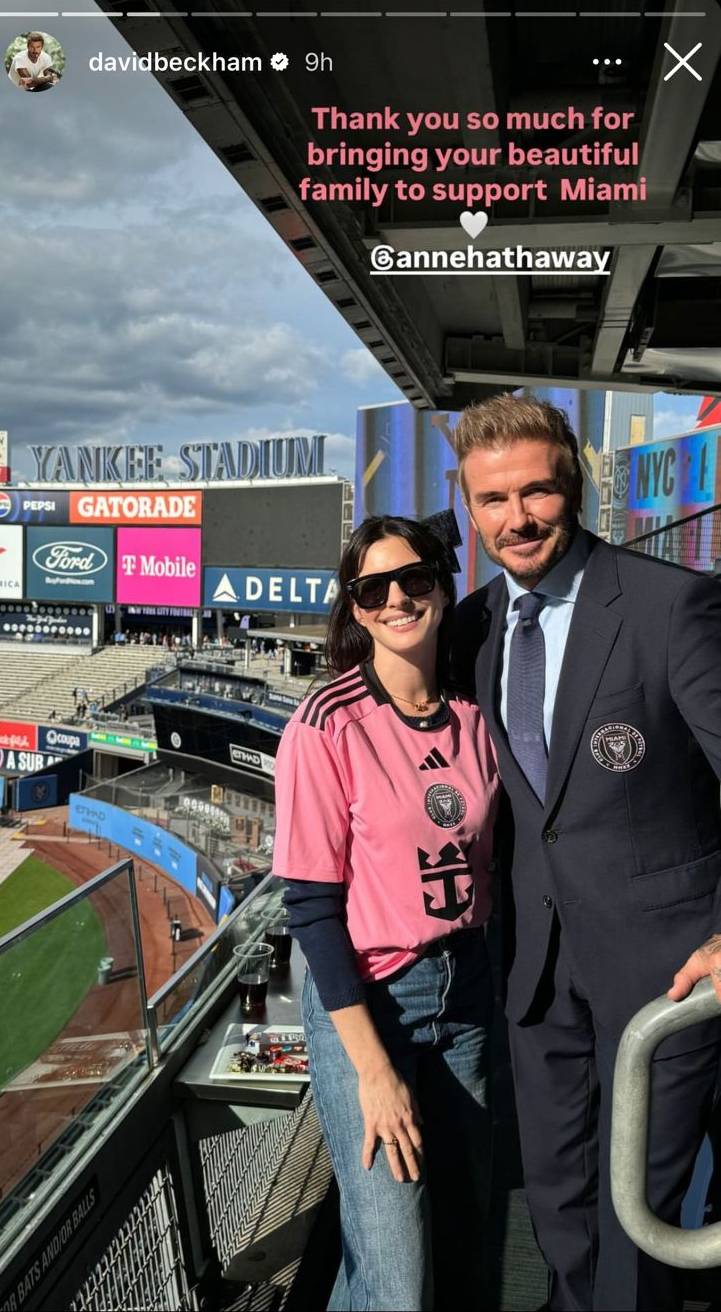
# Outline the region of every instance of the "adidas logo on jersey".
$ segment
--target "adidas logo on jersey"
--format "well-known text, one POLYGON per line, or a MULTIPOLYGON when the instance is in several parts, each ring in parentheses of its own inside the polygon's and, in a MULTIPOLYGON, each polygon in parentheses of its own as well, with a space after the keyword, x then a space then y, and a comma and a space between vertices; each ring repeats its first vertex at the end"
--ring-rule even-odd
POLYGON ((433 748, 432 750, 420 765, 419 770, 433 770, 445 768, 450 768, 448 763, 437 748, 433 748))

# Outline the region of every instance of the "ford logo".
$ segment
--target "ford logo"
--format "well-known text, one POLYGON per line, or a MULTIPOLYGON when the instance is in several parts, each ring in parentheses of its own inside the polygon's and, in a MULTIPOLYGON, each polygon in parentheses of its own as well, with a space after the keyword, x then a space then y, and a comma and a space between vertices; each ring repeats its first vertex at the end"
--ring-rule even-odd
POLYGON ((37 567, 50 574, 63 575, 85 576, 99 572, 108 565, 108 556, 101 548, 82 542, 68 541, 66 542, 55 542, 36 548, 32 558, 37 567))

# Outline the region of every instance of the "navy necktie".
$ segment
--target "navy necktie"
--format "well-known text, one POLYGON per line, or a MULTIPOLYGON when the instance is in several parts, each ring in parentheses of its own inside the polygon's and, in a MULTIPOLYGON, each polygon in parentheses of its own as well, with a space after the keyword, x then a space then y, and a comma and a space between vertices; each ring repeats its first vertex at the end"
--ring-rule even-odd
POLYGON ((510 746, 515 758, 541 803, 545 800, 547 757, 545 742, 543 709, 545 688, 545 667, 546 659, 544 635, 539 623, 539 615, 546 598, 533 592, 526 592, 514 603, 519 615, 511 640, 507 692, 507 729, 510 746))

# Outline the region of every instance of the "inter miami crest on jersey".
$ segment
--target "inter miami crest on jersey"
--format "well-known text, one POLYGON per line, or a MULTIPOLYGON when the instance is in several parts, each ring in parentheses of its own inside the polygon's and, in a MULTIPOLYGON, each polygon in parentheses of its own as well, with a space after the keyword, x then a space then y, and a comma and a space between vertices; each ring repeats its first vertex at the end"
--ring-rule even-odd
POLYGON ((440 851, 435 862, 431 861, 430 854, 421 848, 417 849, 422 884, 437 882, 442 885, 442 901, 433 893, 423 892, 426 915, 450 921, 455 920, 472 905, 474 894, 473 878, 464 890, 462 900, 458 897, 456 880, 459 875, 472 875, 464 852, 460 846, 449 841, 440 851))
POLYGON ((425 805, 426 811, 431 820, 437 825, 444 828, 453 828, 460 824, 466 815, 467 805, 464 797, 456 788, 449 784, 438 783, 430 786, 427 790, 425 796, 425 805))

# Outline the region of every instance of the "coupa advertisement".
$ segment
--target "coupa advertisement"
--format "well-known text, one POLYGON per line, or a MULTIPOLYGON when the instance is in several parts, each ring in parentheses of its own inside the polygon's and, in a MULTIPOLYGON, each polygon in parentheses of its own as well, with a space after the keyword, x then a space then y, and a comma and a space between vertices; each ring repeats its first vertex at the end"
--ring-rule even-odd
POLYGON ((166 529, 147 529, 121 528, 117 531, 117 602, 141 605, 199 607, 201 599, 201 533, 199 529, 170 528, 166 529))
POLYGON ((113 602, 113 575, 114 571, 113 530, 104 528, 65 528, 51 529, 30 527, 26 531, 26 595, 38 601, 98 603, 113 602))

